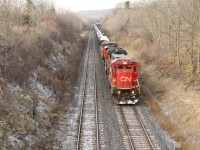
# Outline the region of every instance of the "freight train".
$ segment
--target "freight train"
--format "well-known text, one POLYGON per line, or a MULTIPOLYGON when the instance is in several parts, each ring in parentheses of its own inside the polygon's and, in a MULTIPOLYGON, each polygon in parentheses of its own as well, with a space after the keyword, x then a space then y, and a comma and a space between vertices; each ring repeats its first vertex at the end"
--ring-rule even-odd
POLYGON ((98 24, 94 24, 94 29, 95 29, 99 44, 101 56, 102 58, 106 74, 107 74, 110 87, 110 91, 112 95, 116 95, 117 96, 119 100, 119 104, 135 104, 139 101, 140 93, 139 73, 138 68, 138 63, 128 56, 127 51, 114 42, 110 42, 109 38, 104 33, 101 28, 101 24, 99 22, 98 24))

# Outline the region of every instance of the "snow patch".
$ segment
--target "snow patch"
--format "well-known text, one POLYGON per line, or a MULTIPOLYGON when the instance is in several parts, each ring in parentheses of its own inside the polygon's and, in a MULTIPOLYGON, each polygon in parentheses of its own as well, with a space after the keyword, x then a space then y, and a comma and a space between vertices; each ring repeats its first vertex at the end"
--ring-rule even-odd
POLYGON ((37 113, 41 113, 46 112, 44 111, 48 109, 48 105, 40 101, 37 108, 36 107, 37 113))
POLYGON ((21 145, 22 143, 22 141, 17 138, 13 137, 15 136, 10 135, 9 137, 8 135, 8 140, 14 148, 16 145, 21 145))
POLYGON ((31 82, 30 86, 33 91, 34 89, 34 92, 38 94, 38 96, 42 99, 46 99, 54 101, 56 100, 55 97, 56 97, 52 89, 51 89, 47 86, 45 86, 36 80, 37 76, 36 78, 31 78, 31 80, 30 78, 31 82))
POLYGON ((16 96, 20 96, 23 97, 25 95, 22 88, 18 85, 8 84, 8 88, 10 92, 11 92, 14 97, 16 96))
POLYGON ((47 58, 45 61, 45 63, 51 70, 52 71, 56 71, 56 65, 55 65, 57 61, 56 57, 52 54, 51 54, 48 60, 47 58))

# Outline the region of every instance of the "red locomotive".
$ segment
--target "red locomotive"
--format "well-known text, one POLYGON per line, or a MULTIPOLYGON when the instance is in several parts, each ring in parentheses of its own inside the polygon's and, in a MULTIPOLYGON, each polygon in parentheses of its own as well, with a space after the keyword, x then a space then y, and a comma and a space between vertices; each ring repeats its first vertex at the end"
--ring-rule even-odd
POLYGON ((105 68, 105 70, 107 75, 107 70, 109 69, 107 69, 109 65, 107 65, 111 63, 109 61, 110 59, 108 53, 108 51, 111 51, 119 47, 118 46, 116 43, 104 41, 104 42, 101 43, 101 54, 105 68))
POLYGON ((104 41, 100 44, 101 48, 101 55, 103 60, 107 59, 107 50, 111 48, 117 48, 118 46, 116 43, 104 41))
POLYGON ((139 76, 138 69, 138 63, 129 58, 127 55, 119 54, 112 54, 110 69, 109 74, 109 80, 111 88, 111 94, 116 95, 117 95, 120 101, 119 104, 135 104, 138 102, 140 93, 140 85, 138 80, 139 76))
POLYGON ((107 75, 108 72, 110 67, 111 61, 111 59, 112 55, 116 54, 121 55, 127 55, 126 49, 125 51, 124 49, 117 47, 118 48, 112 47, 108 48, 110 49, 106 49, 107 55, 107 57, 105 59, 105 70, 107 75))
POLYGON ((135 104, 138 102, 140 93, 139 75, 138 68, 138 63, 134 61, 134 60, 127 56, 127 51, 122 48, 118 47, 117 43, 110 42, 106 39, 107 40, 101 40, 104 35, 103 35, 99 29, 95 26, 96 33, 102 37, 99 38, 101 49, 101 55, 104 63, 105 69, 106 74, 108 74, 110 86, 111 94, 113 95, 117 95, 119 100, 119 104, 135 104))

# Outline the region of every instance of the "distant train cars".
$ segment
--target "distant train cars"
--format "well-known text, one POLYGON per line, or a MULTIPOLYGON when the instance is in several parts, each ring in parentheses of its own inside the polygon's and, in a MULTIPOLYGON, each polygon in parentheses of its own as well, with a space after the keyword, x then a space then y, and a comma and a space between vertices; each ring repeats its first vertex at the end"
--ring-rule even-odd
POLYGON ((129 57, 128 57, 127 53, 124 49, 119 47, 116 43, 110 41, 106 35, 103 32, 101 28, 101 24, 97 23, 99 24, 94 24, 94 26, 100 47, 101 56, 104 64, 106 74, 108 75, 108 79, 110 86, 110 90, 112 95, 117 95, 117 96, 119 100, 119 104, 136 104, 139 100, 140 93, 139 74, 138 67, 138 63, 129 57))
POLYGON ((108 41, 109 43, 109 38, 108 40, 107 36, 105 36, 100 27, 100 26, 99 22, 98 24, 94 25, 95 29, 99 42, 108 41))

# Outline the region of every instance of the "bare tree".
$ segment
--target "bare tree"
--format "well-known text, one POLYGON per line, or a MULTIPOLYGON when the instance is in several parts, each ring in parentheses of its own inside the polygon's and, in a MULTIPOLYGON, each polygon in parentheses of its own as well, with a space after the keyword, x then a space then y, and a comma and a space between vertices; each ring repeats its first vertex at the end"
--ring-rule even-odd
POLYGON ((1 15, 0 19, 2 24, 2 30, 0 31, 4 38, 5 42, 5 47, 3 49, 3 55, 5 55, 5 61, 3 62, 4 64, 4 73, 6 77, 8 73, 7 70, 7 69, 9 65, 8 59, 9 55, 8 57, 10 51, 12 51, 12 39, 13 41, 12 32, 13 20, 14 16, 12 15, 14 15, 14 11, 13 4, 11 0, 3 0, 5 1, 1 1, 0 5, 1 9, 0 11, 1 15))

